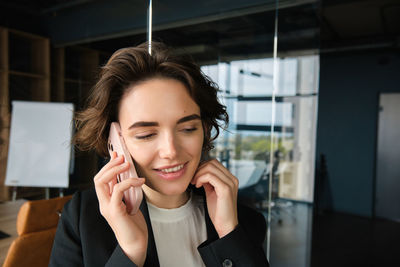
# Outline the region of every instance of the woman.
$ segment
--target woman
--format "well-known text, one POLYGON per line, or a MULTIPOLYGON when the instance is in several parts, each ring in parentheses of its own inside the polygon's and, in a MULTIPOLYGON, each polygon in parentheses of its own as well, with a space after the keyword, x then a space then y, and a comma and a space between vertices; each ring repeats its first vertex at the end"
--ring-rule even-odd
POLYGON ((228 116, 223 105, 218 102, 216 85, 203 75, 199 67, 186 57, 172 55, 163 44, 153 43, 151 56, 147 51, 147 44, 118 50, 103 68, 99 80, 93 90, 86 109, 77 115, 77 133, 74 140, 81 149, 95 149, 102 156, 108 156, 107 145, 108 133, 111 122, 119 122, 126 145, 134 161, 138 175, 144 179, 132 178, 116 183, 116 176, 130 168, 121 155, 113 154, 110 160, 94 177, 95 189, 76 194, 65 207, 58 226, 49 266, 247 266, 269 266, 262 248, 265 235, 265 220, 261 214, 237 204, 238 180, 217 160, 203 160, 219 132, 219 121, 228 122, 228 116), (136 215, 127 213, 123 198, 124 192, 130 188, 139 186, 143 189, 144 198, 136 215))

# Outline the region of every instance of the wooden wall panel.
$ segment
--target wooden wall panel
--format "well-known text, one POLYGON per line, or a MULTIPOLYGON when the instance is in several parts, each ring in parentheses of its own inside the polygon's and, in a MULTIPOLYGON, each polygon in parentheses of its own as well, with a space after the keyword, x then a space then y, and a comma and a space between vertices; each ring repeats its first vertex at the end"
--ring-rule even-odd
MULTIPOLYGON (((40 36, 0 27, 0 137, 1 141, 0 146, 0 201, 10 200, 9 188, 4 185, 6 171, 8 152, 9 141, 10 121, 11 116, 10 113, 10 98, 10 76, 15 81, 24 81, 31 93, 31 98, 27 100, 40 101, 50 101, 50 48, 49 40, 40 36), (31 66, 25 70, 20 70, 10 69, 9 54, 10 35, 17 37, 24 43, 31 47, 32 50, 29 58, 17 58, 23 62, 30 62, 31 66)), ((22 193, 19 197, 43 195, 43 189, 37 188, 32 189, 27 189, 29 194, 22 193)), ((25 192, 25 188, 19 188, 18 191, 25 192)))
POLYGON ((52 84, 51 82, 52 88, 52 101, 60 102, 64 102, 65 100, 65 49, 63 48, 55 48, 52 52, 53 67, 52 72, 52 84))
POLYGON ((50 90, 50 52, 49 39, 40 39, 32 41, 32 60, 31 58, 32 72, 38 74, 42 76, 42 78, 33 80, 31 89, 32 95, 32 100, 49 102, 51 97, 50 90))
POLYGON ((8 31, 4 28, 0 28, 0 201, 4 201, 9 199, 8 188, 4 185, 6 172, 7 160, 8 153, 9 133, 10 121, 9 98, 9 94, 8 87, 9 89, 8 68, 8 31))

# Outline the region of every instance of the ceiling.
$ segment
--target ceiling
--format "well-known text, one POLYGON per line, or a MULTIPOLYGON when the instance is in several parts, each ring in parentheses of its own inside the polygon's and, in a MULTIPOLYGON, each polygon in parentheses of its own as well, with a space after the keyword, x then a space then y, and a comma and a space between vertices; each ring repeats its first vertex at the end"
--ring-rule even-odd
POLYGON ((400 1, 396 0, 386 0, 342 1, 326 1, 321 13, 321 40, 325 47, 356 46, 371 45, 380 46, 399 46, 400 28, 400 1))
MULTIPOLYGON (((153 38, 167 43, 175 47, 183 48, 203 61, 214 60, 218 57, 239 57, 272 53, 276 15, 278 15, 278 43, 279 53, 304 50, 324 52, 343 50, 353 50, 390 47, 398 50, 400 39, 400 0, 331 0, 317 1, 281 0, 279 12, 274 11, 275 1, 266 1, 261 6, 257 0, 252 1, 257 5, 229 10, 221 10, 225 5, 224 0, 207 2, 209 4, 221 1, 221 5, 207 6, 199 6, 198 9, 209 10, 213 7, 218 13, 202 13, 190 6, 182 7, 179 0, 172 1, 160 0, 153 5, 154 20, 153 38)), ((115 7, 109 6, 111 1, 95 0, 77 0, 73 1, 63 0, 20 0, 8 1, 0 0, 0 10, 7 11, 8 17, 0 21, 0 25, 28 30, 52 37, 55 45, 61 46, 77 44, 111 52, 118 48, 137 44, 146 40, 146 7, 143 1, 135 1, 135 9, 129 10, 127 15, 141 20, 137 24, 118 19, 124 16, 122 5, 118 10, 116 2, 122 4, 123 0, 113 1, 115 7), (85 27, 84 16, 91 16, 87 23, 95 23, 91 28, 85 27), (72 17, 81 22, 74 29, 72 17), (93 13, 102 12, 101 16, 93 17, 93 13), (101 27, 103 21, 109 21, 101 27), (81 31, 83 35, 77 35, 81 31)), ((246 3, 239 0, 234 0, 238 7, 246 3)))

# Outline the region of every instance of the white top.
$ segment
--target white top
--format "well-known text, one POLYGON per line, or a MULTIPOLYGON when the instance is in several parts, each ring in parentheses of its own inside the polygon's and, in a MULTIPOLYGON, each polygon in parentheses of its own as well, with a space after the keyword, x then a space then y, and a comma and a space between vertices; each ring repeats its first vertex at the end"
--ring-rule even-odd
POLYGON ((206 229, 203 199, 191 193, 191 196, 186 204, 178 208, 172 209, 165 209, 157 207, 148 202, 148 208, 152 226, 160 267, 180 266, 191 267, 205 266, 197 249, 198 246, 207 239, 207 231, 206 229))

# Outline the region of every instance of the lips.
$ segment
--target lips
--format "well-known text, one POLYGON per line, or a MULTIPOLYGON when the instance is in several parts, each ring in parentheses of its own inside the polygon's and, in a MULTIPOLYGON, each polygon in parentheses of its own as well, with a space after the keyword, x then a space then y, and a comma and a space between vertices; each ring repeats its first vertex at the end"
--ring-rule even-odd
POLYGON ((170 168, 160 169, 161 172, 167 173, 171 173, 176 172, 180 170, 184 167, 184 164, 180 164, 182 165, 179 165, 175 167, 170 168))
POLYGON ((169 180, 173 180, 182 177, 186 170, 187 163, 183 163, 185 164, 180 164, 168 166, 163 167, 158 169, 154 169, 159 176, 164 179, 169 180))
POLYGON ((157 171, 161 171, 167 173, 175 172, 178 171, 184 167, 185 163, 181 164, 179 164, 168 166, 163 167, 155 169, 157 171))

